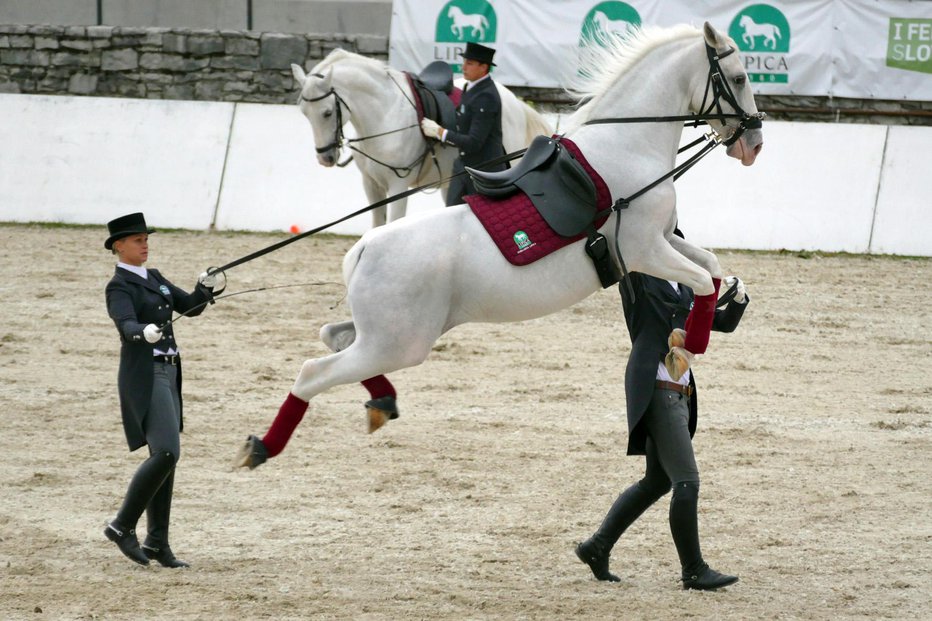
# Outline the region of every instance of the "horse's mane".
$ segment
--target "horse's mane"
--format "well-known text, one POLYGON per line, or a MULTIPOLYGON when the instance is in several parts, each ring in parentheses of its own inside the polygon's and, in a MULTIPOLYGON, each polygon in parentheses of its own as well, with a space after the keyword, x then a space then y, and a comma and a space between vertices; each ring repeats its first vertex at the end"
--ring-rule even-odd
POLYGON ((618 79, 647 54, 659 46, 678 40, 701 35, 701 30, 691 25, 683 24, 667 28, 649 27, 637 28, 624 38, 613 36, 601 39, 602 45, 590 44, 583 49, 579 72, 567 90, 572 95, 578 98, 582 105, 575 116, 585 117, 587 112, 618 79))
POLYGON ((356 64, 368 67, 372 69, 385 69, 386 65, 381 61, 354 53, 341 48, 337 48, 332 51, 312 69, 310 73, 321 73, 338 63, 345 62, 356 64))

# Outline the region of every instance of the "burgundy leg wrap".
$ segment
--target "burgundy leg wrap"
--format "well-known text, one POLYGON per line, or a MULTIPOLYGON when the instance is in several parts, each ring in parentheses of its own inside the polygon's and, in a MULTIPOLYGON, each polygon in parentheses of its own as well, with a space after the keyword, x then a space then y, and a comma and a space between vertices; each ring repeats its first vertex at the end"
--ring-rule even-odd
POLYGON ((686 332, 685 349, 694 354, 704 354, 708 346, 718 293, 721 283, 721 279, 713 278, 714 292, 708 295, 696 296, 694 300, 694 304, 686 320, 685 327, 686 332))
POLYGON ((269 457, 275 456, 282 452, 294 431, 302 419, 308 407, 308 402, 300 399, 293 394, 289 392, 276 417, 268 431, 262 439, 263 444, 268 452, 269 457))
POLYGON ((368 390, 372 399, 376 399, 388 396, 395 397, 397 396, 394 388, 390 381, 383 375, 379 375, 362 381, 362 385, 368 390))

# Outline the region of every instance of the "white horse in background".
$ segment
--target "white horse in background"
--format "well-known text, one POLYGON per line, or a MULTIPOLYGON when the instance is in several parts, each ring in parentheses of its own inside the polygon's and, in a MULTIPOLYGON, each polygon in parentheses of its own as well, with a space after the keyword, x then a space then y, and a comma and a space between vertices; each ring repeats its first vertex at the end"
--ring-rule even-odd
MULTIPOLYGON (((458 155, 457 147, 427 142, 420 130, 412 92, 403 73, 389 67, 383 62, 336 48, 307 74, 299 65, 292 65, 292 72, 301 89, 298 106, 311 125, 320 165, 334 167, 340 156, 341 123, 351 123, 358 137, 383 135, 355 143, 354 160, 363 177, 364 189, 370 204, 400 193, 408 188, 436 182, 451 175, 454 161, 458 155)), ((523 149, 537 135, 550 135, 552 130, 544 118, 505 87, 496 82, 502 105, 502 132, 504 150, 509 153, 523 149)), ((408 200, 404 198, 372 211, 372 227, 404 217, 408 200)), ((445 194, 445 183, 439 194, 445 194)))
POLYGON ((755 45, 755 38, 759 36, 763 36, 764 40, 763 44, 765 48, 769 45, 771 49, 775 49, 777 44, 777 39, 782 37, 779 27, 771 23, 758 24, 748 15, 743 15, 738 23, 744 30, 742 37, 742 41, 747 45, 749 49, 754 49, 755 45))
POLYGON ((618 36, 623 37, 627 35, 630 29, 634 27, 632 23, 625 20, 611 20, 603 11, 596 11, 593 17, 593 20, 601 32, 601 36, 618 36))
POLYGON ((451 31, 456 37, 462 40, 465 33, 465 28, 471 28, 473 37, 477 37, 481 42, 485 37, 485 30, 489 25, 487 18, 482 13, 470 14, 466 14, 458 6, 451 6, 448 10, 447 17, 452 20, 451 31))
MULTIPOLYGON (((436 340, 454 327, 469 322, 516 322, 544 316, 579 302, 601 288, 598 276, 584 249, 585 237, 527 265, 518 267, 506 260, 468 205, 458 205, 367 231, 345 256, 343 270, 352 320, 323 326, 320 338, 335 353, 304 362, 275 424, 293 430, 304 413, 299 404, 332 387, 360 381, 425 362, 436 340)), ((592 46, 595 59, 576 93, 589 100, 571 117, 567 134, 610 188, 612 198, 629 197, 664 176, 674 167, 684 125, 682 121, 620 124, 584 124, 588 120, 619 117, 674 116, 698 112, 708 99, 708 79, 711 74, 707 45, 722 57, 716 62, 739 107, 749 115, 757 112, 747 74, 734 48, 734 42, 706 23, 703 31, 690 26, 639 31, 624 40, 613 40, 607 48, 592 46)), ((616 219, 620 219, 618 243, 629 269, 691 286, 697 296, 713 296, 722 271, 714 254, 672 234, 677 220, 674 182, 669 178, 612 214, 599 230, 613 246, 616 219)), ((738 137, 726 151, 749 167, 762 147, 762 130, 756 127, 739 133, 739 122, 733 118, 708 122, 722 138, 738 137)), ((240 452, 239 466, 255 466, 253 437, 240 452)), ((737 112, 730 104, 720 100, 724 112, 737 112)), ((717 181, 727 187, 727 177, 717 181)), ((702 174, 699 166, 690 174, 702 174)))

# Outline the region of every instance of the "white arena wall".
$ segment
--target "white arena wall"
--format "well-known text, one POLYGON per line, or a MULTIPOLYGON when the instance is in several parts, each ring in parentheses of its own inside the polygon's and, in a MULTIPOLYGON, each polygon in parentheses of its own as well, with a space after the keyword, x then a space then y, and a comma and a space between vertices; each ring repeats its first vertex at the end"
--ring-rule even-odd
MULTIPOLYGON (((0 94, 0 221, 100 224, 130 211, 143 211, 154 227, 287 232, 294 224, 303 231, 331 222, 368 204, 355 166, 326 169, 317 164, 310 127, 296 106, 0 94)), ((932 256, 932 175, 928 174, 928 156, 932 151, 932 127, 765 122, 765 148, 753 167, 746 168, 717 149, 677 182, 679 221, 691 240, 712 248, 809 250, 932 256)), ((443 207, 438 193, 409 198, 409 214, 443 207)), ((332 227, 331 232, 358 235, 370 227, 367 213, 332 227)), ((683 141, 697 136, 687 129, 683 141)))

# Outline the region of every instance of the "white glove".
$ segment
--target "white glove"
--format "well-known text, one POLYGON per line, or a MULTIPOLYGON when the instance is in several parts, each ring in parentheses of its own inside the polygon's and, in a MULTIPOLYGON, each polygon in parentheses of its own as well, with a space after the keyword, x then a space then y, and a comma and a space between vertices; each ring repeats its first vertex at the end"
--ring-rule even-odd
POLYGON ((747 298, 746 293, 746 288, 742 280, 735 276, 729 276, 724 279, 724 283, 726 286, 726 290, 730 289, 732 286, 736 286, 736 293, 734 299, 735 303, 744 304, 747 298))
POLYGON ((161 335, 162 329, 158 327, 154 324, 149 324, 144 327, 143 334, 145 339, 148 343, 152 344, 157 343, 161 339, 161 335))
POLYGON ((434 138, 442 141, 444 129, 435 122, 425 117, 421 122, 421 128, 424 135, 430 138, 434 138))
POLYGON ((217 275, 219 272, 209 274, 205 271, 200 274, 198 278, 198 282, 204 286, 210 289, 214 289, 217 285, 217 275))

